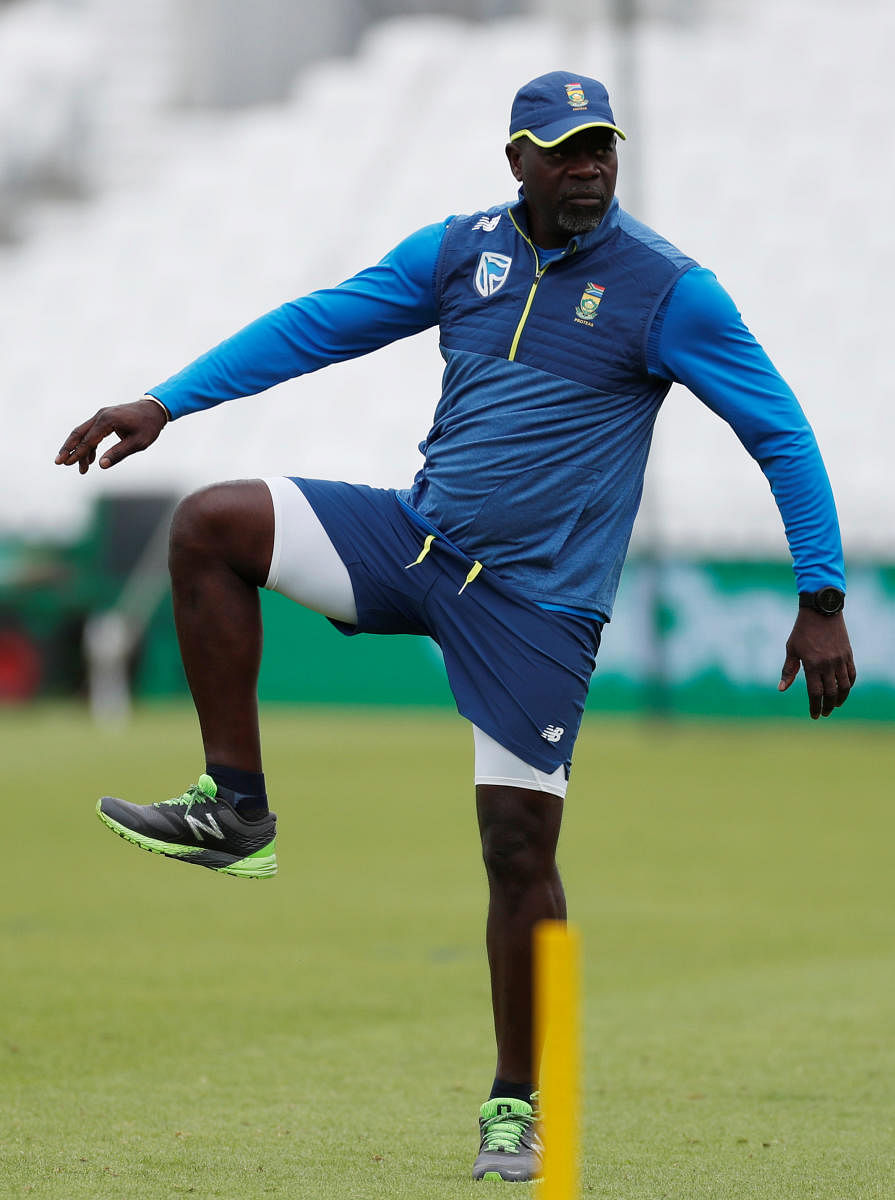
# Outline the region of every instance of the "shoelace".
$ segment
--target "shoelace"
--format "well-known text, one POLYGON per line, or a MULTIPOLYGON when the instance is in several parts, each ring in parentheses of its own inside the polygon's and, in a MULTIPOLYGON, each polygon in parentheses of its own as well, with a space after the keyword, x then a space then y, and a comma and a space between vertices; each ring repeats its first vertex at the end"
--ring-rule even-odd
POLYGON ((517 1113, 499 1113, 492 1117, 484 1119, 482 1125, 482 1148, 488 1150, 517 1151, 521 1140, 531 1123, 532 1117, 517 1113))
POLYGON ((161 802, 157 802, 156 806, 165 805, 186 805, 186 815, 194 804, 205 802, 213 802, 214 798, 209 796, 199 788, 198 784, 192 785, 179 797, 172 798, 161 802))

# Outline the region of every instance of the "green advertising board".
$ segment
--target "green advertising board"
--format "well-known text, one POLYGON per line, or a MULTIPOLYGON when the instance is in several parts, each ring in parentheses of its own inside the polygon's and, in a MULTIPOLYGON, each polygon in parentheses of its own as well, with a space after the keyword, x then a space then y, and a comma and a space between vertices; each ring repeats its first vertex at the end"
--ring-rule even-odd
MULTIPOLYGON (((625 569, 613 621, 606 627, 589 700, 590 708, 718 717, 803 717, 806 710, 805 691, 801 676, 785 695, 776 691, 785 657, 785 644, 796 614, 795 583, 788 563, 692 562, 678 560, 661 563, 630 562, 625 569)), ((849 570, 846 617, 860 679, 840 716, 866 720, 895 720, 895 567, 856 566, 849 570)))

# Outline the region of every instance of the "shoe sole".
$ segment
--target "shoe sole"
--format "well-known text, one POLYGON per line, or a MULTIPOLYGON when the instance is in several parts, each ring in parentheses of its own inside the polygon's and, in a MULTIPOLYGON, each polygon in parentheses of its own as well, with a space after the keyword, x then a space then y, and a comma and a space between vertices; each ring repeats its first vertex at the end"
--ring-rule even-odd
POLYGON ((251 855, 241 858, 218 851, 169 843, 147 837, 127 828, 103 812, 100 799, 96 807, 97 814, 104 825, 123 839, 147 851, 224 873, 244 878, 270 878, 276 875, 278 868, 275 850, 275 840, 251 855))

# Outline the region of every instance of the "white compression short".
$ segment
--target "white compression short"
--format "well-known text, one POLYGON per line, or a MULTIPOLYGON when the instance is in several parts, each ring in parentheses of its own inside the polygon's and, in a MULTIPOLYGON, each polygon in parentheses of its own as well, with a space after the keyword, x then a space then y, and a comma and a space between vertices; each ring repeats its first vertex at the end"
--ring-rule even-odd
MULTIPOLYGON (((319 519, 301 489, 287 477, 264 478, 271 495, 274 511, 274 542, 266 588, 280 593, 307 608, 348 624, 357 623, 357 612, 350 576, 319 519)), ((475 783, 519 787, 565 797, 567 785, 564 765, 548 774, 526 763, 473 724, 475 755, 475 783)))

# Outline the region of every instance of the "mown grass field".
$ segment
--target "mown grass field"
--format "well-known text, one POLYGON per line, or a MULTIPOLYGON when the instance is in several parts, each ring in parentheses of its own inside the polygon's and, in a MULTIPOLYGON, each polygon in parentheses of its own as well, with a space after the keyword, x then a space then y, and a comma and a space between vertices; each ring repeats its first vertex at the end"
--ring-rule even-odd
MULTIPOLYGON (((470 779, 471 738, 462 720, 445 714, 267 709, 264 724, 267 775, 280 820, 279 877, 258 883, 218 876, 140 852, 105 831, 92 813, 96 797, 107 791, 145 802, 181 792, 201 771, 195 719, 188 709, 143 711, 126 729, 98 731, 73 707, 3 712, 0 742, 6 796, 0 917, 0 1196, 107 1197, 473 1198, 500 1186, 469 1182, 478 1106, 490 1085, 493 1053, 482 929, 486 893, 476 837, 470 779)), ((657 727, 588 716, 579 746, 560 854, 572 913, 582 932, 585 963, 583 1196, 621 1200, 868 1200, 895 1196, 895 814, 895 733, 842 723, 657 727)))

